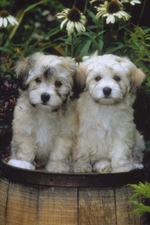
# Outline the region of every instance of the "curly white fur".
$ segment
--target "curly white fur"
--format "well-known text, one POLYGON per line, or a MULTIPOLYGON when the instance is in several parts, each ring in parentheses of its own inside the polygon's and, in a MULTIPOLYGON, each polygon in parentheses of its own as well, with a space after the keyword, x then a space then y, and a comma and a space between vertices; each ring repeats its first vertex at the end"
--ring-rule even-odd
POLYGON ((86 89, 81 95, 78 101, 79 123, 79 128, 77 136, 77 148, 74 152, 74 172, 78 172, 85 173, 93 171, 100 173, 117 172, 122 172, 129 171, 136 168, 142 168, 142 152, 145 148, 143 138, 136 129, 136 127, 133 121, 133 110, 132 106, 135 98, 135 93, 137 89, 143 81, 145 77, 144 73, 140 70, 132 63, 127 58, 123 58, 112 55, 106 55, 102 56, 95 56, 81 64, 81 68, 85 70, 86 78, 86 89))

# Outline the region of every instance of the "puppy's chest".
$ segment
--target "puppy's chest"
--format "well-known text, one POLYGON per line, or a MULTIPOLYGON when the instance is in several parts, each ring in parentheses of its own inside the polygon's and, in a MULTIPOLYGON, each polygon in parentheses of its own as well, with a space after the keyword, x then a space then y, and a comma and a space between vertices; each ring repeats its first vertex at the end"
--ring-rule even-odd
POLYGON ((36 142, 40 144, 40 146, 44 147, 46 145, 50 147, 51 146, 54 139, 58 134, 58 121, 54 118, 50 118, 46 115, 36 117, 36 119, 35 134, 36 142))
POLYGON ((115 110, 105 107, 103 108, 102 106, 97 112, 93 113, 88 113, 86 117, 86 120, 84 126, 87 126, 88 133, 95 137, 98 136, 98 137, 101 136, 105 137, 108 136, 114 136, 116 130, 121 124, 120 118, 123 117, 119 111, 119 113, 115 110))
POLYGON ((92 121, 91 126, 92 130, 97 133, 97 132, 102 134, 105 135, 112 135, 114 131, 115 125, 112 117, 109 115, 103 114, 105 115, 100 115, 92 121))

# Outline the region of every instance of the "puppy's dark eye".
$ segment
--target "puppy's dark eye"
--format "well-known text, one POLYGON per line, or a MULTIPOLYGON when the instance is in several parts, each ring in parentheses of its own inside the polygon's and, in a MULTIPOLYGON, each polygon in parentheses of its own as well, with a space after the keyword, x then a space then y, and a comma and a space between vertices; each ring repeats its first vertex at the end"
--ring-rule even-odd
POLYGON ((35 80, 37 84, 38 82, 38 84, 42 82, 40 78, 36 78, 35 80))
POLYGON ((59 87, 63 84, 59 81, 55 81, 55 86, 57 87, 59 87))
POLYGON ((120 77, 116 76, 114 78, 115 81, 119 82, 121 80, 120 77))
POLYGON ((95 81, 97 81, 97 83, 100 79, 101 81, 101 76, 97 76, 96 78, 95 76, 95 81))

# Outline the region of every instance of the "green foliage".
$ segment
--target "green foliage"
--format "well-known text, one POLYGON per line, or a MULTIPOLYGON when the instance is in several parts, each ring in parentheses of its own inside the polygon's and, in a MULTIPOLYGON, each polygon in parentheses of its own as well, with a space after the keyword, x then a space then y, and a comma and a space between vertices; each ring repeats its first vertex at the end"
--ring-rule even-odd
POLYGON ((130 37, 130 38, 128 41, 128 46, 130 50, 131 48, 137 58, 136 63, 141 66, 143 70, 147 73, 146 82, 144 87, 144 91, 150 96, 150 28, 142 28, 138 26, 134 26, 134 28, 133 32, 129 31, 130 37))
MULTIPOLYGON (((12 0, 9 6, 7 1, 2 1, 3 10, 7 10, 15 16, 19 24, 14 27, 10 25, 6 28, 1 28, 0 37, 0 50, 3 56, 11 55, 18 56, 22 55, 26 57, 36 51, 43 51, 47 53, 73 57, 84 56, 93 54, 96 50, 100 54, 108 54, 110 53, 122 56, 127 56, 146 72, 147 76, 145 84, 141 87, 150 97, 150 56, 150 28, 145 27, 143 28, 132 24, 130 20, 125 21, 121 18, 115 17, 115 22, 113 23, 106 24, 106 18, 102 16, 99 18, 96 17, 96 13, 95 6, 98 6, 102 1, 95 2, 91 5, 88 0, 84 1, 83 12, 87 19, 85 30, 80 33, 78 33, 76 29, 69 37, 66 28, 66 23, 62 30, 60 27, 60 23, 65 19, 64 17, 61 21, 57 19, 56 14, 65 8, 59 0, 54 1, 46 0, 37 1, 36 3, 32 4, 27 3, 23 5, 25 9, 17 8, 16 0, 12 0), (44 14, 46 10, 50 10, 48 14, 44 14)), ((144 9, 142 7, 140 18, 141 20, 144 9)), ((72 2, 72 7, 76 5, 76 1, 72 2)), ((144 1, 143 7, 145 6, 146 0, 144 1)), ((130 11, 125 12, 131 15, 130 11)), ((136 5, 132 7, 136 7, 136 5)))
MULTIPOLYGON (((62 4, 58 1, 41 0, 33 4, 27 5, 25 9, 19 9, 14 15, 17 20, 19 24, 15 26, 8 25, 6 28, 0 27, 1 32, 0 33, 0 49, 2 52, 2 56, 5 56, 6 54, 19 56, 20 55, 26 56, 31 54, 36 51, 43 51, 44 49, 48 49, 53 48, 57 44, 52 44, 50 40, 52 36, 56 35, 60 30, 57 23, 57 30, 55 24, 55 20, 52 26, 53 19, 54 21, 54 16, 58 10, 62 10, 63 8, 62 4), (47 10, 49 14, 44 15, 43 12, 47 10), (51 16, 51 21, 48 21, 47 16, 51 16), (39 26, 36 26, 36 22, 40 24, 39 26), (51 9, 54 14, 51 14, 51 9)), ((10 8, 5 3, 3 10, 7 10, 9 12, 14 10, 9 9, 15 7, 16 0, 12 0, 10 8)))
MULTIPOLYGON (((26 8, 22 10, 21 9, 16 12, 16 17, 19 23, 19 25, 12 28, 11 25, 0 34, 1 45, 0 43, 1 50, 5 53, 18 55, 20 54, 25 56, 30 54, 36 51, 42 51, 53 52, 57 54, 61 54, 74 57, 79 56, 83 56, 91 54, 98 50, 98 54, 109 53, 113 53, 123 55, 128 53, 130 49, 134 50, 137 54, 138 39, 134 33, 135 32, 130 32, 131 27, 131 23, 127 21, 126 22, 119 18, 115 18, 115 24, 107 24, 104 17, 97 19, 96 16, 95 10, 93 5, 87 8, 88 1, 86 0, 84 8, 84 13, 87 19, 86 30, 79 35, 75 30, 70 39, 68 36, 66 29, 60 30, 60 22, 55 16, 55 21, 54 18, 55 14, 63 9, 63 7, 60 1, 56 1, 42 0, 34 4, 26 6, 26 8), (50 10, 50 14, 53 18, 51 22, 47 22, 46 16, 43 16, 43 10, 50 10), (131 36, 130 44, 126 42, 126 37, 130 34, 131 36), (39 27, 35 26, 36 21, 41 24, 39 27), (120 36, 122 37, 120 41, 120 36), (59 45, 59 49, 57 48, 59 45), (59 50, 57 53, 57 49, 59 50)), ((146 41, 149 41, 149 37, 144 34, 146 41)), ((11 4, 15 5, 15 0, 13 0, 11 4)), ((8 7, 5 8, 9 11, 8 7)), ((76 4, 74 3, 72 6, 76 4)), ((142 49, 142 43, 141 46, 142 49)))
POLYGON ((147 153, 148 152, 150 152, 150 141, 149 141, 145 143, 147 153))
POLYGON ((142 28, 138 26, 133 26, 135 27, 134 32, 129 31, 130 35, 132 40, 131 45, 128 46, 132 48, 137 52, 135 53, 138 53, 140 57, 139 60, 141 60, 145 62, 146 61, 150 62, 150 51, 149 53, 150 47, 150 28, 142 29, 142 28))
POLYGON ((131 212, 129 213, 133 214, 138 213, 150 212, 150 206, 147 206, 142 203, 140 203, 137 201, 133 201, 133 199, 139 195, 143 197, 141 198, 150 198, 150 183, 146 182, 144 183, 146 184, 144 184, 140 182, 139 185, 133 184, 131 184, 127 185, 130 186, 134 188, 134 190, 135 194, 130 198, 130 202, 131 202, 137 206, 139 207, 131 212))
POLYGON ((1 3, 1 7, 9 6, 10 4, 11 3, 7 0, 1 0, 0 5, 1 3))

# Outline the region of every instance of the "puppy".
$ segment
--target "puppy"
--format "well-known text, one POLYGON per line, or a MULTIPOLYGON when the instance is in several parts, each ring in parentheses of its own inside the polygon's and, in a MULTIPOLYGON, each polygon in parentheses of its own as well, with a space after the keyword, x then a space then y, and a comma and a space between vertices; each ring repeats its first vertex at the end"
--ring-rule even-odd
POLYGON ((117 172, 122 172, 129 171, 136 168, 142 168, 142 152, 145 148, 143 138, 136 129, 136 127, 133 121, 133 110, 132 106, 134 101, 136 92, 145 78, 145 74, 132 63, 129 59, 118 57, 114 55, 105 55, 103 56, 95 56, 85 62, 80 66, 85 70, 86 78, 85 82, 86 84, 86 89, 81 95, 78 101, 79 123, 79 128, 77 136, 77 148, 74 153, 74 172, 88 173, 92 171, 100 173, 117 172))
POLYGON ((79 89, 82 85, 79 78, 79 71, 71 59, 50 55, 45 55, 41 53, 35 53, 30 57, 19 62, 16 67, 16 71, 19 79, 20 91, 20 97, 14 111, 13 130, 13 134, 11 146, 12 150, 12 156, 8 164, 27 169, 35 169, 35 161, 37 161, 39 165, 44 165, 49 172, 72 172, 71 159, 71 153, 74 143, 74 138, 77 130, 76 111, 76 101, 73 96, 77 97, 77 93, 74 95, 73 90, 79 89))

